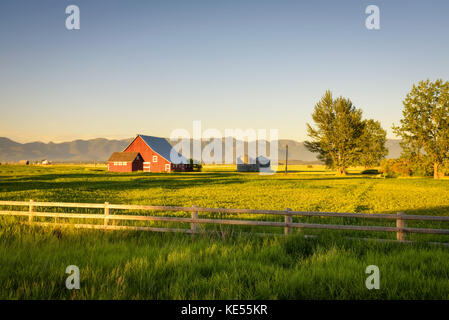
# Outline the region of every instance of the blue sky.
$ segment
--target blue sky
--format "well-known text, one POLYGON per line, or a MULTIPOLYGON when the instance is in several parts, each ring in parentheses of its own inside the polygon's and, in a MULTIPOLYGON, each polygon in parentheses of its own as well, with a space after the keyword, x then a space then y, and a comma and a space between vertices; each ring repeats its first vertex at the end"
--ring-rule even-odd
POLYGON ((192 129, 192 120, 201 120, 204 128, 279 129, 280 138, 306 139, 305 123, 310 122, 314 106, 328 88, 335 94, 351 98, 355 105, 363 110, 365 116, 379 120, 392 138, 391 125, 401 118, 402 100, 413 84, 424 79, 449 78, 449 1, 358 1, 354 0, 328 1, 244 0, 122 1, 1 0, 0 5, 0 135, 19 141, 62 141, 93 137, 126 138, 141 133, 167 137, 174 128, 192 129), (69 31, 65 27, 65 7, 71 4, 79 5, 81 15, 81 29, 69 31), (365 9, 369 4, 379 5, 381 29, 373 31, 365 28, 365 9))

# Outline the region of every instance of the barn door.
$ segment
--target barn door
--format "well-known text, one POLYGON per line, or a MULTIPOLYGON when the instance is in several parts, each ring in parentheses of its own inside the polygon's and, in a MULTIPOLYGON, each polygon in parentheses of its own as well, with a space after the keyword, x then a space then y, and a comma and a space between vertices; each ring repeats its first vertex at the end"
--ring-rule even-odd
POLYGON ((143 171, 146 172, 151 172, 151 162, 143 162, 143 171))

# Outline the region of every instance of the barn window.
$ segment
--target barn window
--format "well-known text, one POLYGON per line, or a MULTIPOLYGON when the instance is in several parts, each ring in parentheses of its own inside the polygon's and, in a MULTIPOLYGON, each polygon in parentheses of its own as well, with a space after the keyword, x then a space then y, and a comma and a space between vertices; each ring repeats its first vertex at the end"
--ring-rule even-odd
POLYGON ((118 162, 114 162, 114 166, 117 166, 118 164, 118 162))
POLYGON ((153 162, 157 162, 158 161, 158 157, 157 156, 153 156, 153 162))
POLYGON ((171 167, 170 164, 165 164, 165 171, 170 171, 171 167))

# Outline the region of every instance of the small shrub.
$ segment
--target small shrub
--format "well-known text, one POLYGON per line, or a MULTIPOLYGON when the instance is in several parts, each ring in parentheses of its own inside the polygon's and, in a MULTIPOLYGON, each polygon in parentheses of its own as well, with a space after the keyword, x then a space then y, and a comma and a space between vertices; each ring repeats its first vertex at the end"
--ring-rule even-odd
POLYGON ((443 166, 441 168, 441 173, 443 173, 445 175, 449 175, 449 160, 446 160, 443 164, 443 166))
POLYGON ((367 169, 363 171, 362 170, 361 174, 374 175, 380 174, 378 173, 380 172, 376 169, 367 169))
POLYGON ((388 160, 383 160, 381 163, 381 168, 382 174, 386 177, 396 177, 401 176, 403 177, 412 175, 412 171, 410 163, 408 160, 400 159, 386 159, 388 160))

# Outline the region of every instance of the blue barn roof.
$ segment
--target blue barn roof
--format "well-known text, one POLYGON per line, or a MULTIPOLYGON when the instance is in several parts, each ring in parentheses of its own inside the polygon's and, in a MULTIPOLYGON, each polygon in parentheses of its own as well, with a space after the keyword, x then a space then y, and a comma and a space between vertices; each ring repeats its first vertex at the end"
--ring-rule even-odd
POLYGON ((142 138, 142 139, 150 148, 168 161, 174 164, 189 164, 189 160, 176 151, 167 140, 168 139, 158 137, 143 135, 139 134, 138 136, 142 138))

